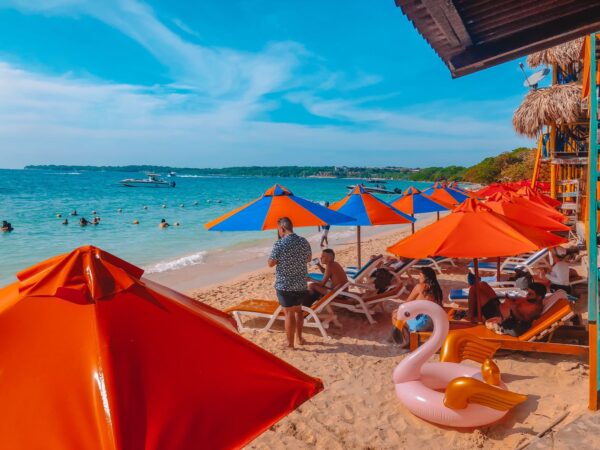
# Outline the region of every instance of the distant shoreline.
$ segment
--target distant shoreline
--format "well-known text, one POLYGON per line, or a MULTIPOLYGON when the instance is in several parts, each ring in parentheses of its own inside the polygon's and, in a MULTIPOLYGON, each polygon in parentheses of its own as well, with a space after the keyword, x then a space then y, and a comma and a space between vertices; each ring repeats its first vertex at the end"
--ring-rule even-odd
POLYGON ((447 168, 412 168, 396 166, 380 167, 315 166, 249 166, 218 168, 194 168, 146 165, 104 166, 78 165, 26 165, 23 170, 39 170, 69 172, 114 172, 143 173, 147 172, 160 173, 173 173, 177 175, 215 177, 241 176, 246 177, 312 178, 317 179, 365 179, 370 180, 374 183, 384 183, 388 181, 419 181, 432 182, 440 179, 440 172, 448 171, 446 179, 451 179, 454 172, 465 169, 458 166, 451 166, 447 168), (437 177, 430 177, 431 169, 435 169, 437 177))

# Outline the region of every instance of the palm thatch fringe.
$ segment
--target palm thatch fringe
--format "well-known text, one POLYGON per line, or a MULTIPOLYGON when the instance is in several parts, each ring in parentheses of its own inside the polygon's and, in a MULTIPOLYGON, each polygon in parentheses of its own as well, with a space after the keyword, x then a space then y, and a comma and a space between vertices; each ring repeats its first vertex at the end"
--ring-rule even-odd
POLYGON ((581 85, 574 83, 559 85, 553 85, 547 88, 532 90, 527 94, 522 103, 513 115, 513 126, 517 133, 532 138, 536 137, 545 125, 562 125, 576 122, 582 115, 581 85))
POLYGON ((527 62, 530 67, 537 67, 544 64, 547 65, 557 64, 563 67, 571 63, 577 62, 581 60, 581 50, 584 42, 584 38, 579 38, 560 45, 538 52, 532 54, 527 57, 527 62))

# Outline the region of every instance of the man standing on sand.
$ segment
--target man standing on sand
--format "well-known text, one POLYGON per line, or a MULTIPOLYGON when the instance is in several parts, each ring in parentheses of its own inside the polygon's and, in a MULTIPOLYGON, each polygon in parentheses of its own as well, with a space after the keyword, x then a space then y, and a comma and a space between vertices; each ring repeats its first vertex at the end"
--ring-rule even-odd
POLYGON ((274 245, 268 263, 269 267, 276 267, 276 275, 275 288, 278 300, 283 308, 285 316, 285 327, 289 349, 293 348, 296 335, 301 346, 304 342, 302 335, 302 331, 304 319, 301 306, 308 296, 307 281, 308 275, 307 264, 312 258, 311 246, 306 239, 295 234, 293 230, 293 225, 289 217, 278 218, 278 240, 274 245))

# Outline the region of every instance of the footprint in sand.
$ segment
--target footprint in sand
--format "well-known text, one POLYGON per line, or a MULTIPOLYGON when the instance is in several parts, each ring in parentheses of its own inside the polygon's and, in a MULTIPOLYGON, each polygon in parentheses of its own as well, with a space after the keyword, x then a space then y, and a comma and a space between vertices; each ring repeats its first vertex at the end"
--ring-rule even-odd
POLYGON ((345 405, 342 415, 343 419, 348 423, 350 424, 354 424, 355 415, 354 410, 351 405, 345 405))

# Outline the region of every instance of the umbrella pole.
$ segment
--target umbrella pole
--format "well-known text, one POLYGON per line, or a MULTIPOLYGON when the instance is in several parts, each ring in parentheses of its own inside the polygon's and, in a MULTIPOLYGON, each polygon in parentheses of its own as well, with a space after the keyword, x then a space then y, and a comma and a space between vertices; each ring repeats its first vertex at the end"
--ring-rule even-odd
POLYGON ((361 266, 362 268, 361 261, 361 233, 360 235, 361 227, 359 226, 357 226, 357 251, 358 267, 360 271, 361 266))
MULTIPOLYGON (((415 226, 413 221, 411 224, 412 235, 413 234, 415 233, 415 226)), ((411 214, 411 217, 414 218, 414 214, 411 214)))
POLYGON ((441 220, 440 219, 440 213, 441 212, 437 211, 437 221, 441 220))
POLYGON ((478 323, 481 323, 482 321, 481 301, 478 294, 479 274, 479 269, 478 260, 476 257, 474 260, 474 266, 475 282, 474 286, 475 290, 475 297, 477 306, 478 314, 478 323))
POLYGON ((497 257, 497 261, 496 262, 497 266, 496 281, 499 282, 500 280, 500 272, 501 258, 499 257, 497 257))

